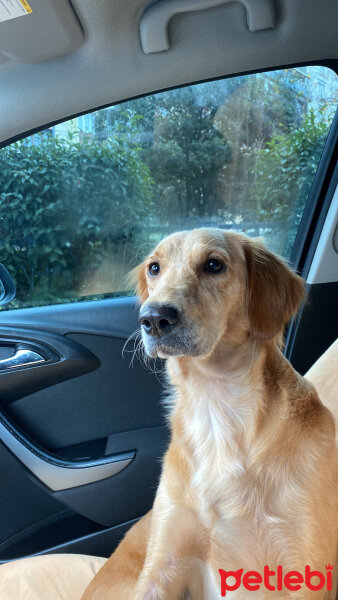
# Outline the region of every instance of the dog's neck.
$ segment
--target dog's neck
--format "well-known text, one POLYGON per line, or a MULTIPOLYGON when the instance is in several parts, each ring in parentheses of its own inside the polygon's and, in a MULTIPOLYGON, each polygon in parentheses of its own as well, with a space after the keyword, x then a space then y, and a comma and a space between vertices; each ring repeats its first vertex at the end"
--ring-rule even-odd
POLYGON ((230 404, 236 405, 240 396, 246 396, 249 390, 256 389, 263 380, 263 373, 266 367, 267 355, 280 353, 275 342, 267 345, 258 344, 254 339, 248 339, 243 342, 220 343, 212 353, 205 357, 172 357, 167 360, 167 369, 170 380, 179 393, 185 394, 187 390, 195 389, 196 385, 201 390, 209 390, 210 386, 219 388, 223 397, 230 404))
POLYGON ((217 423, 220 429, 239 440, 248 445, 260 426, 264 415, 268 413, 267 406, 270 396, 268 390, 271 371, 281 366, 285 361, 275 341, 261 345, 252 339, 248 339, 243 343, 224 344, 214 353, 204 358, 181 357, 168 359, 167 366, 169 377, 176 391, 173 418, 181 421, 186 429, 189 428, 194 416, 198 412, 205 421, 217 423))

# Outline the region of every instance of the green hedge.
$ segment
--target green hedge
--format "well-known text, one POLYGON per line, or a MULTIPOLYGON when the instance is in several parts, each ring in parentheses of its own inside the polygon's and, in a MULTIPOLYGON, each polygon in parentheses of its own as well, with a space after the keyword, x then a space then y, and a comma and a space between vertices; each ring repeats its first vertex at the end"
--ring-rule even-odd
POLYGON ((140 158, 140 149, 126 133, 99 142, 95 137, 84 136, 78 132, 64 137, 52 137, 47 133, 34 136, 35 145, 31 145, 29 140, 19 141, 0 151, 0 240, 1 260, 7 267, 17 284, 17 294, 16 305, 26 304, 30 305, 55 302, 76 296, 75 290, 79 289, 84 269, 95 270, 100 264, 109 247, 111 253, 130 233, 130 223, 148 220, 151 211, 153 192, 149 169, 140 158))

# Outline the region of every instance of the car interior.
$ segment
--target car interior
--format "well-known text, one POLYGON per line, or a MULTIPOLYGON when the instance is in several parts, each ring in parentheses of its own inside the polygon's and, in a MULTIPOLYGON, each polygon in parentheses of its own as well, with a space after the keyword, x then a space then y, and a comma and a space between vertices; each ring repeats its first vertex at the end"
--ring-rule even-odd
POLYGON ((337 38, 338 4, 332 0, 123 0, 1 0, 0 5, 0 250, 2 290, 0 317, 0 563, 37 555, 72 553, 108 557, 131 525, 151 508, 169 435, 165 410, 161 402, 165 386, 162 361, 145 361, 138 336, 138 303, 126 275, 158 241, 173 231, 204 226, 224 227, 262 237, 306 279, 307 299, 285 333, 285 354, 297 370, 304 375, 338 337, 338 171, 337 167, 338 131, 338 49, 337 38))

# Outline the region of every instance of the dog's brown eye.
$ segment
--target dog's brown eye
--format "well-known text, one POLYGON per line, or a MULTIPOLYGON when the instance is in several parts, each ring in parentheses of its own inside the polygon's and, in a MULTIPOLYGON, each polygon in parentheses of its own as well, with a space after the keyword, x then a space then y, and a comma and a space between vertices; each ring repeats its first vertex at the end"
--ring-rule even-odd
POLYGON ((148 270, 150 275, 152 276, 156 276, 158 275, 160 271, 160 267, 159 263, 155 262, 150 264, 148 270))
POLYGON ((225 270, 226 267, 224 263, 218 259, 214 258, 210 258, 205 264, 204 267, 204 271, 207 273, 212 273, 210 274, 218 273, 224 270, 225 270))

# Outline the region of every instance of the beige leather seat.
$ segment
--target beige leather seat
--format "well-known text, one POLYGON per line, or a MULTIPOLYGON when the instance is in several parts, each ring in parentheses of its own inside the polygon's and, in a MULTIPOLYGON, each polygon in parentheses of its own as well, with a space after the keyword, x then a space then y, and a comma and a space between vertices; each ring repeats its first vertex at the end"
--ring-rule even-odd
POLYGON ((11 562, 0 566, 0 600, 80 600, 85 590, 94 576, 106 561, 106 558, 71 554, 57 554, 28 558, 11 562))
MULTIPOLYGON (((80 555, 66 555, 52 555, 23 559, 0 566, 0 600, 79 600, 93 577, 106 561, 104 558, 80 555)), ((305 375, 316 387, 322 400, 334 414, 338 425, 338 339, 305 375)))

